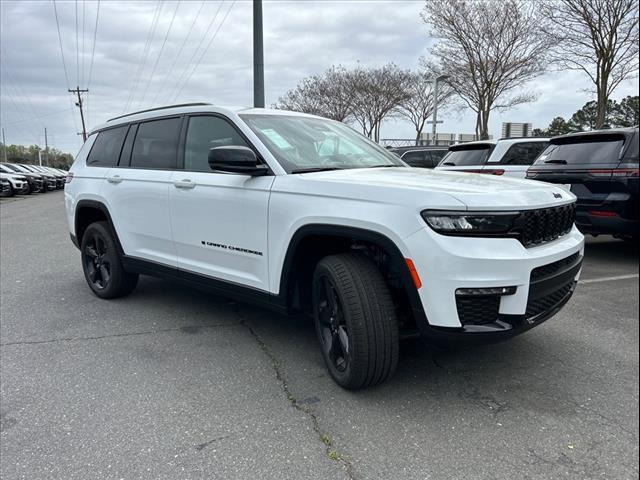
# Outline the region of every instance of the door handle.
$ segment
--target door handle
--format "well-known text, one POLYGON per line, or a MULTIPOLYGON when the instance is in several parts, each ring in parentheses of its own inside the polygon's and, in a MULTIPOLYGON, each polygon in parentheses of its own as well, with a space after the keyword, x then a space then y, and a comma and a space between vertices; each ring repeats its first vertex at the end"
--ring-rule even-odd
POLYGON ((188 179, 184 179, 182 180, 174 181, 174 185, 176 188, 187 189, 191 189, 195 187, 196 186, 195 182, 192 181, 188 179))
POLYGON ((113 184, 117 184, 123 181, 123 179, 118 175, 113 175, 115 176, 108 177, 107 180, 108 182, 113 184))

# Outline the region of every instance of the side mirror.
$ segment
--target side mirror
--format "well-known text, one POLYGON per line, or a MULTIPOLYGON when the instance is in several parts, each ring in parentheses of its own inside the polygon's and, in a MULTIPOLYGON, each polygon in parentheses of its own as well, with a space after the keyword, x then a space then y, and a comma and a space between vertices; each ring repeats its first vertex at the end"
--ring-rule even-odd
POLYGON ((209 149, 208 162, 211 169, 221 171, 256 176, 263 175, 268 173, 268 166, 258 164, 257 156, 250 148, 243 146, 222 146, 209 149))

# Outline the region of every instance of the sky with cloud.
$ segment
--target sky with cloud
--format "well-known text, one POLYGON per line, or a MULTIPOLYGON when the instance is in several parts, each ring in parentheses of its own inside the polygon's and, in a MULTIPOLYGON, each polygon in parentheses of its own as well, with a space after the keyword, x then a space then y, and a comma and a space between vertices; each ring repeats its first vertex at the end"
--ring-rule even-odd
MULTIPOLYGON (((65 1, 36 1, 3 1, 1 5, 1 46, 0 63, 1 85, 0 121, 9 144, 44 144, 44 127, 48 132, 50 145, 75 154, 81 144, 79 113, 67 88, 90 88, 85 100, 87 129, 121 113, 165 104, 204 101, 222 105, 252 105, 252 1, 151 0, 132 2, 105 0, 99 3, 91 0, 65 1)), ((265 1, 263 7, 266 102, 269 106, 302 78, 339 64, 349 67, 357 65, 374 66, 392 61, 403 68, 417 69, 421 55, 427 55, 434 42, 419 15, 424 3, 420 1, 303 1, 265 1)), ((586 78, 577 72, 551 72, 531 83, 527 88, 539 95, 537 101, 491 116, 491 133, 499 137, 502 121, 529 122, 536 127, 545 127, 555 115, 567 117, 592 98, 586 78)), ((476 117, 467 110, 448 110, 441 113, 439 132, 472 133, 476 117)), ((414 128, 405 122, 389 119, 382 126, 382 138, 412 138, 414 128)), ((617 99, 638 93, 638 79, 623 82, 613 96, 617 99)))

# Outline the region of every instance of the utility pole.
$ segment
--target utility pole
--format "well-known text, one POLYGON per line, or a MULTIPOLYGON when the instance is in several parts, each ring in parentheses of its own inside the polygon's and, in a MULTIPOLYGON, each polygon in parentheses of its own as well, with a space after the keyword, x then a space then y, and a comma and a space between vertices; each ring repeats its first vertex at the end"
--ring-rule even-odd
POLYGON ((81 93, 85 93, 89 91, 88 89, 80 89, 78 85, 76 88, 67 90, 71 93, 76 93, 78 100, 75 105, 79 107, 81 117, 82 125, 82 131, 83 141, 86 141, 87 137, 86 132, 85 122, 83 112, 83 105, 81 95, 81 93))
POLYGON ((265 104, 264 95, 264 69, 263 46, 263 33, 262 10, 262 0, 253 0, 253 46, 254 90, 254 107, 259 108, 264 108, 265 104))
POLYGON ((47 129, 45 126, 44 130, 45 134, 45 144, 46 162, 47 166, 50 166, 49 160, 48 141, 47 133, 47 129))
POLYGON ((3 150, 4 162, 7 162, 7 147, 6 143, 5 138, 4 128, 2 128, 2 136, 3 150))

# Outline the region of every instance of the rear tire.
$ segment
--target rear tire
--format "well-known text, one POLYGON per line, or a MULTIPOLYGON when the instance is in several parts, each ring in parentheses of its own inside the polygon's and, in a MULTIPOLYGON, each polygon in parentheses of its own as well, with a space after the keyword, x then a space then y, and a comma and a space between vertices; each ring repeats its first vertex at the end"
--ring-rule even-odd
POLYGON ((333 379, 345 389, 356 390, 379 384, 392 376, 397 367, 399 351, 399 340, 398 325, 391 295, 381 273, 373 262, 362 254, 347 253, 325 257, 318 264, 313 275, 313 305, 315 325, 324 360, 333 379))
POLYGON ((86 281, 91 289, 98 297, 107 299, 125 296, 131 293, 136 287, 138 280, 138 275, 129 273, 124 270, 115 240, 115 235, 107 222, 96 222, 89 225, 82 236, 81 249, 82 266, 86 281))

